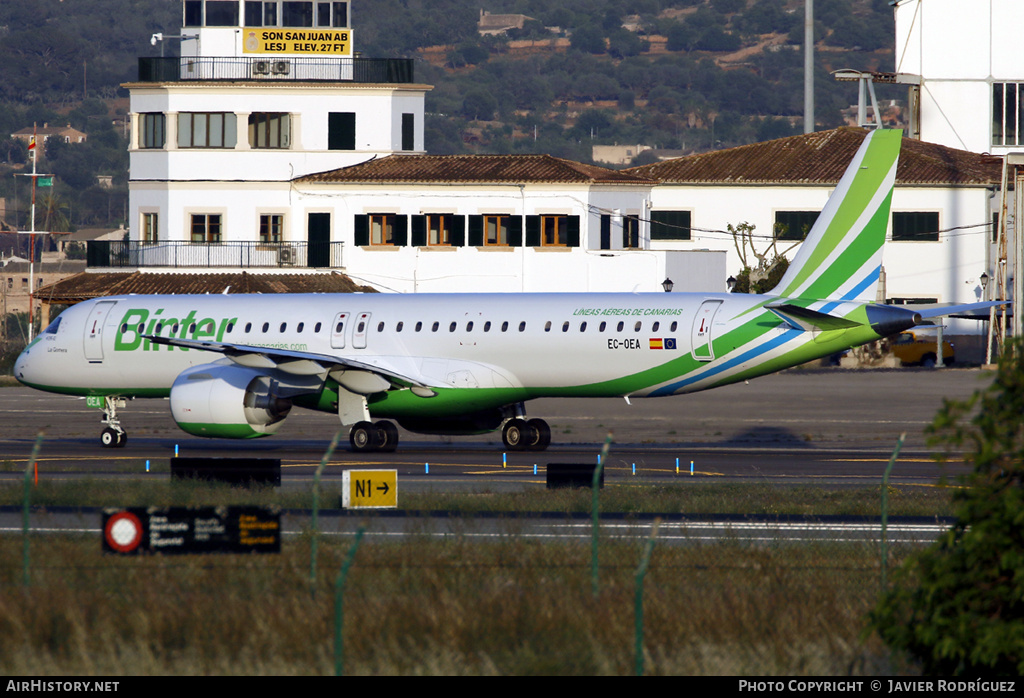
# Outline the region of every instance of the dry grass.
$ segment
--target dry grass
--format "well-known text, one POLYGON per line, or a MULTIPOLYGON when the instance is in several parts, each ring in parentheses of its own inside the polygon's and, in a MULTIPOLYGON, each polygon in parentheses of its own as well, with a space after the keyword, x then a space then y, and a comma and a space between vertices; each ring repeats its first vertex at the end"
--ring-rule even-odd
MULTIPOLYGON (((351 539, 320 540, 320 575, 313 595, 308 579, 309 539, 287 540, 280 556, 122 557, 101 555, 99 540, 47 535, 33 540, 31 586, 21 588, 20 540, 0 539, 0 672, 10 675, 333 674, 334 581, 351 539)), ((529 542, 512 535, 491 544, 454 536, 449 539, 363 540, 350 573, 344 604, 345 674, 432 675, 621 675, 633 672, 634 573, 641 556, 640 545, 608 540, 601 550, 601 592, 591 596, 588 545, 529 542)), ((657 546, 645 585, 645 648, 648 674, 785 675, 889 672, 884 651, 876 641, 861 642, 862 618, 878 590, 877 551, 869 546, 724 545, 657 546)))

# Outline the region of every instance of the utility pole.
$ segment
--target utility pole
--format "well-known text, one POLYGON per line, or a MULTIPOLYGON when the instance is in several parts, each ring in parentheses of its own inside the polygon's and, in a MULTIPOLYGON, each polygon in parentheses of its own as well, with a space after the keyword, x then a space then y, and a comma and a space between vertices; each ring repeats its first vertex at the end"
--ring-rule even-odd
POLYGON ((814 63, 813 59, 814 45, 813 18, 813 0, 805 0, 804 41, 805 54, 804 59, 804 85, 805 89, 804 102, 804 134, 814 133, 814 63))

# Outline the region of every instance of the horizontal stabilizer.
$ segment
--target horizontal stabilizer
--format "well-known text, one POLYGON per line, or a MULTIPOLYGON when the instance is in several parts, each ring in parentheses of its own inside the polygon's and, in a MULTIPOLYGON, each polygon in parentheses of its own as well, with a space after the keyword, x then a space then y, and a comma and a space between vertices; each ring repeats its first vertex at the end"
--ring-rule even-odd
POLYGON ((951 317, 966 319, 989 320, 990 308, 1011 305, 1011 300, 998 300, 963 304, 964 303, 951 303, 930 305, 917 305, 911 306, 922 318, 951 317))
POLYGON ((795 329, 804 331, 819 330, 832 330, 845 329, 859 326, 859 323, 847 319, 816 311, 793 304, 784 302, 775 302, 764 306, 795 329))

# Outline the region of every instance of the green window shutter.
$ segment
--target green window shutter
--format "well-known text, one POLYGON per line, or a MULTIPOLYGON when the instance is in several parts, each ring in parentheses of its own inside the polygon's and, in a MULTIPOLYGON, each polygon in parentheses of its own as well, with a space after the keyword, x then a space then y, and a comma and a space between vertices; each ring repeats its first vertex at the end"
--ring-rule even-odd
POLYGON ((427 245, 426 226, 426 215, 413 215, 411 218, 411 246, 422 247, 427 245))
POLYGON ((567 237, 567 246, 572 247, 580 247, 580 235, 581 231, 580 216, 568 216, 567 237))
POLYGON ((525 246, 530 247, 539 247, 541 244, 541 217, 537 215, 526 216, 525 235, 525 246))
POLYGON ((483 225, 484 217, 481 215, 472 215, 468 217, 468 246, 484 246, 484 237, 483 225))
POLYGON ((359 214, 354 216, 354 244, 357 246, 365 246, 369 245, 369 216, 364 214, 359 214))
POLYGON ((465 246, 466 242, 466 225, 465 216, 453 215, 450 218, 450 228, 449 241, 452 246, 465 246))
POLYGON ((518 216, 515 216, 509 219, 508 244, 512 247, 521 247, 523 244, 523 224, 522 217, 518 216))
POLYGON ((355 124, 355 113, 328 113, 328 150, 354 150, 356 142, 355 124))
POLYGON ((408 243, 408 217, 403 215, 396 215, 395 218, 393 230, 393 239, 392 241, 394 246, 406 246, 408 243))

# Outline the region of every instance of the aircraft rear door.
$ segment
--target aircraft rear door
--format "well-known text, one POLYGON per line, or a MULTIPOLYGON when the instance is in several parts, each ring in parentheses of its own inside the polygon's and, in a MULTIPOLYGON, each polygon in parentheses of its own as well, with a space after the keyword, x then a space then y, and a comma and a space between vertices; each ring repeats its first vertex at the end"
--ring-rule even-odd
POLYGON ((712 342, 712 325, 714 317, 722 302, 721 300, 705 300, 701 305, 694 319, 691 335, 691 345, 694 358, 701 361, 709 361, 714 359, 714 354, 712 342))
POLYGON ((345 349, 345 334, 347 330, 349 312, 340 312, 335 317, 331 329, 331 347, 337 349, 345 349))
POLYGON ((94 363, 101 363, 104 358, 102 343, 103 335, 103 326, 109 313, 117 301, 100 301, 93 306, 85 324, 84 343, 84 352, 88 361, 94 363))

